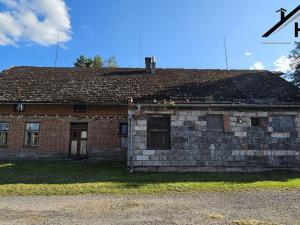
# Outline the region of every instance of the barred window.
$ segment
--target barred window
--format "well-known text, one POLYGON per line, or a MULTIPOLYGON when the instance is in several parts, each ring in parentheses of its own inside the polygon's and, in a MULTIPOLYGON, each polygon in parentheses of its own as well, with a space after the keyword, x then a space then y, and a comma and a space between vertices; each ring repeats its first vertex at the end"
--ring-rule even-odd
POLYGON ((38 146, 39 134, 40 124, 38 123, 26 123, 25 141, 25 146, 30 147, 34 147, 38 146))
POLYGON ((170 149, 170 116, 168 115, 149 115, 147 119, 147 129, 148 133, 147 138, 148 138, 147 143, 147 147, 148 149, 159 150, 166 150, 170 149))
POLYGON ((9 123, 0 123, 0 147, 3 147, 7 146, 8 138, 9 127, 9 123))

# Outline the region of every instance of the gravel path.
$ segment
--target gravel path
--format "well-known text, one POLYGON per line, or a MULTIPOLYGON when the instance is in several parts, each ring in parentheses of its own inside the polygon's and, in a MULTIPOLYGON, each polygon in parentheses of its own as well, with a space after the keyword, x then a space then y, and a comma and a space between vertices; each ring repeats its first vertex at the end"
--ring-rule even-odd
POLYGON ((55 196, 51 197, 43 196, 19 197, 4 197, 0 198, 0 225, 21 224, 82 225, 102 224, 125 225, 129 224, 138 225, 158 224, 163 225, 187 225, 191 224, 206 225, 230 224, 247 225, 277 224, 300 225, 300 190, 298 191, 265 191, 247 192, 203 193, 168 195, 130 196, 126 195, 118 196, 94 195, 72 196, 55 196), (259 221, 265 221, 265 223, 259 223, 259 221))

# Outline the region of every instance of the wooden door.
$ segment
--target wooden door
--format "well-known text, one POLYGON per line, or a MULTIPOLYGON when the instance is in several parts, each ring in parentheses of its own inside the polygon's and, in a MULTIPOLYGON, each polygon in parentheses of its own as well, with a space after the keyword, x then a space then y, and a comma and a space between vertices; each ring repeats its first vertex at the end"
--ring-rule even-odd
POLYGON ((88 128, 88 124, 86 123, 72 123, 71 126, 70 137, 71 141, 70 148, 70 153, 71 157, 78 158, 83 158, 87 157, 87 146, 88 128))

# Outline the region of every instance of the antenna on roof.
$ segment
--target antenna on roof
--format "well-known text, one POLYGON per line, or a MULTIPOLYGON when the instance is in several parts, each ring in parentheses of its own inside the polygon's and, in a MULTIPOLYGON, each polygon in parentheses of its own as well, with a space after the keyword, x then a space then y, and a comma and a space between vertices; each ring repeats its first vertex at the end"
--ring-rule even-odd
POLYGON ((57 62, 58 54, 59 46, 60 36, 59 35, 60 35, 58 31, 58 35, 56 50, 55 59, 55 63, 54 67, 57 67, 57 62))
POLYGON ((223 35, 224 45, 225 56, 226 66, 227 71, 229 68, 228 63, 228 59, 227 48, 226 39, 225 35, 223 35))
POLYGON ((139 36, 139 62, 140 60, 139 64, 140 62, 140 67, 142 67, 142 36, 140 31, 139 36))

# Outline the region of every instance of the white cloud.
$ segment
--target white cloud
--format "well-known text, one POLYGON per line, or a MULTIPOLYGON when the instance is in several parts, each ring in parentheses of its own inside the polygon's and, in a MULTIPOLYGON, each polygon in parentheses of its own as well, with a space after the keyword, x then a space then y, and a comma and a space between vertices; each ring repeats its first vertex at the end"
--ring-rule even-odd
POLYGON ((247 52, 246 51, 245 56, 251 56, 252 54, 252 52, 247 52))
POLYGON ((4 11, 0 12, 0 45, 16 45, 21 42, 33 42, 45 46, 52 45, 57 43, 58 35, 59 33, 61 43, 71 40, 71 23, 68 9, 64 0, 0 0, 1 3, 6 7, 4 11))
POLYGON ((277 59, 276 60, 274 63, 275 69, 273 70, 281 72, 286 73, 289 71, 291 71, 291 67, 290 65, 291 61, 290 60, 287 56, 283 55, 281 56, 277 59))
POLYGON ((264 64, 262 62, 258 61, 259 62, 255 62, 250 68, 250 70, 264 70, 265 68, 264 64))

